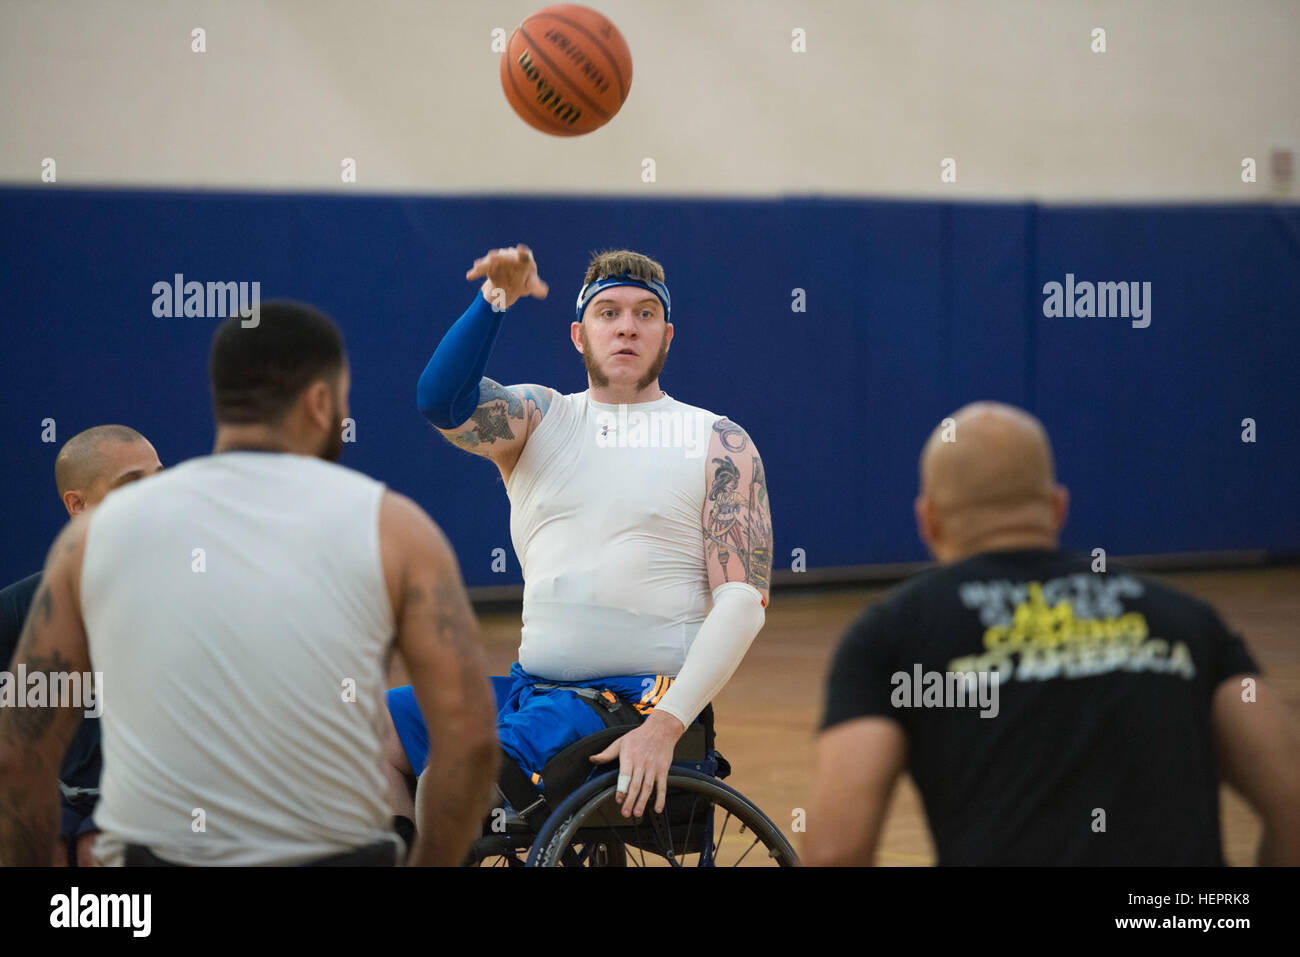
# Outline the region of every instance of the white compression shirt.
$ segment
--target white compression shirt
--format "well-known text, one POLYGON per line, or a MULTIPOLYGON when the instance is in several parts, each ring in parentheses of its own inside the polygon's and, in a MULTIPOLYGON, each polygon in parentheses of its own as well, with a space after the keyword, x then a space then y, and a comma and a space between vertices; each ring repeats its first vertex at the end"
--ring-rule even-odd
POLYGON ((520 667, 534 676, 563 681, 645 674, 676 675, 711 605, 702 529, 709 447, 717 414, 678 402, 666 394, 652 402, 627 405, 600 404, 586 392, 557 396, 527 442, 506 486, 511 503, 511 535, 525 581, 520 667))
POLYGON ((103 775, 95 820, 102 832, 95 851, 102 863, 120 863, 124 843, 141 843, 166 860, 183 864, 294 864, 382 841, 395 841, 381 765, 386 658, 395 628, 381 565, 378 522, 383 485, 359 473, 312 457, 264 452, 229 452, 192 460, 112 494, 90 519, 81 576, 82 608, 94 670, 104 672, 103 775))

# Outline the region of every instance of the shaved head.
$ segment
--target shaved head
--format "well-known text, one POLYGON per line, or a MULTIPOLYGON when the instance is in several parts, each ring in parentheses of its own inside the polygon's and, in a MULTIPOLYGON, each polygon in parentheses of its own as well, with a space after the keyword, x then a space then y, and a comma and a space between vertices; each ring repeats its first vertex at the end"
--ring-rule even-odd
POLYGON ((917 517, 922 537, 940 561, 953 560, 991 548, 1026 547, 1054 547, 1067 502, 1065 490, 1056 484, 1051 446, 1042 424, 1031 414, 1007 404, 975 401, 948 417, 931 435, 922 452, 917 517))
POLYGON ((93 427, 75 435, 64 444, 55 460, 55 479, 59 494, 71 514, 99 503, 113 488, 163 469, 155 450, 144 436, 130 427, 114 424, 93 427))

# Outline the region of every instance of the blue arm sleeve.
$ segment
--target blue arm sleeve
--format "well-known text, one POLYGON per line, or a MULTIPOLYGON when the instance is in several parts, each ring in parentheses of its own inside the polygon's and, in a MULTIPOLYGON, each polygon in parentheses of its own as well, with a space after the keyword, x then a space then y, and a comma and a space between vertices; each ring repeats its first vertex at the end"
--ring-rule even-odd
POLYGON ((479 292, 471 305, 446 333, 420 377, 417 386, 417 403, 423 415, 438 429, 452 429, 467 421, 479 404, 479 384, 503 320, 504 312, 496 312, 479 292))

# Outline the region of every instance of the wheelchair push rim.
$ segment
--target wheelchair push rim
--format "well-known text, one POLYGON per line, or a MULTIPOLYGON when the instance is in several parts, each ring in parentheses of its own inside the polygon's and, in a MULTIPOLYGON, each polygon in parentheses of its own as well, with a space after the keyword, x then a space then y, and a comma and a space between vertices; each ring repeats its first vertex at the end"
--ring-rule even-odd
MULTIPOLYGON (((579 849, 597 846, 620 847, 627 866, 644 866, 650 863, 671 866, 740 866, 759 865, 798 866, 797 855, 777 826, 743 795, 714 778, 687 768, 672 768, 668 777, 668 803, 663 814, 655 814, 652 803, 640 819, 623 818, 615 801, 616 771, 610 771, 591 780, 564 800, 542 825, 527 858, 527 866, 570 866, 583 863, 579 849), (608 823, 617 814, 618 824, 608 823)), ((614 862, 603 866, 622 866, 614 862)))

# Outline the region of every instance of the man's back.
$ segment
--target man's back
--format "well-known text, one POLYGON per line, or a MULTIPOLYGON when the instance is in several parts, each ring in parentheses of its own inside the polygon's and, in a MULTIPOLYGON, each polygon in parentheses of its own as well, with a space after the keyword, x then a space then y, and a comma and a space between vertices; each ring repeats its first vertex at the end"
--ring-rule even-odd
POLYGON ((350 470, 307 456, 258 452, 230 452, 190 461, 140 488, 125 489, 100 508, 90 522, 81 579, 82 605, 94 670, 104 672, 104 771, 97 820, 105 833, 100 854, 111 862, 122 841, 147 845, 161 857, 181 863, 295 863, 392 838, 381 767, 384 665, 395 629, 378 547, 382 484, 350 470))
POLYGON ((899 720, 908 735, 908 765, 922 795, 941 864, 1222 864, 1218 814, 1218 780, 1211 721, 1213 690, 1228 677, 1257 670, 1240 640, 1228 633, 1211 608, 1155 582, 1123 572, 1093 573, 1087 559, 1052 549, 985 553, 920 575, 868 610, 851 628, 836 655, 824 726, 870 714, 899 720), (996 714, 970 694, 964 707, 927 707, 927 674, 998 671, 996 714))

